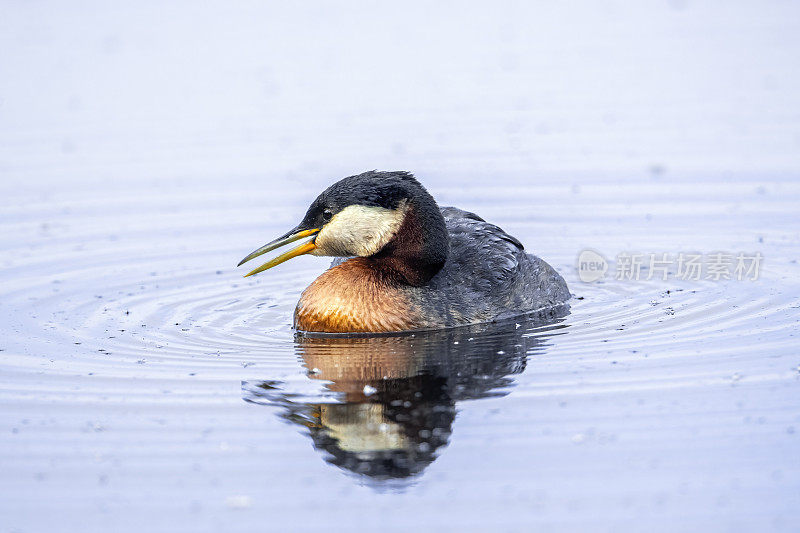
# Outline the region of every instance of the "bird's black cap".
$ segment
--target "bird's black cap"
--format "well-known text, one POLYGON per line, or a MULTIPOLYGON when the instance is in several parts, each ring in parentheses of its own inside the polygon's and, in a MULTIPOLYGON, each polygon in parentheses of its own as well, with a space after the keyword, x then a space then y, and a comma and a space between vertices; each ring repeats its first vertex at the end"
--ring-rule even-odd
POLYGON ((435 201, 411 173, 403 171, 381 171, 374 170, 343 178, 326 189, 312 202, 299 228, 321 227, 329 216, 333 215, 351 205, 372 206, 395 210, 403 200, 411 200, 422 209, 436 207, 435 201))

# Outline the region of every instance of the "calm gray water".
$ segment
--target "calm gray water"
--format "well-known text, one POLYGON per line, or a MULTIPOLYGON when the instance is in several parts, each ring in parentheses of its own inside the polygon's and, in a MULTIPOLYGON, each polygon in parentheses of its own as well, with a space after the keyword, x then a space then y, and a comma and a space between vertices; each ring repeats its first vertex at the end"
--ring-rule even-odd
POLYGON ((474 5, 332 8, 319 5, 291 8, 141 5, 123 12, 98 4, 71 11, 46 3, 13 5, 0 27, 0 284, 0 531, 178 531, 407 530, 796 531, 800 526, 800 356, 797 331, 800 320, 800 85, 797 74, 800 13, 794 4, 711 6, 677 2, 636 7, 588 3, 579 9, 535 4, 486 10, 474 5), (251 279, 233 266, 249 251, 296 224, 315 195, 335 179, 374 167, 412 170, 442 204, 466 208, 503 227, 562 272, 575 296, 567 309, 494 326, 375 339, 294 339, 290 318, 299 294, 327 265, 326 259, 302 257, 251 279), (639 280, 615 279, 624 254, 716 254, 762 254, 758 279, 683 279, 673 263, 664 280, 644 266, 639 280), (612 262, 603 281, 583 283, 575 267, 579 252, 594 249, 612 262))

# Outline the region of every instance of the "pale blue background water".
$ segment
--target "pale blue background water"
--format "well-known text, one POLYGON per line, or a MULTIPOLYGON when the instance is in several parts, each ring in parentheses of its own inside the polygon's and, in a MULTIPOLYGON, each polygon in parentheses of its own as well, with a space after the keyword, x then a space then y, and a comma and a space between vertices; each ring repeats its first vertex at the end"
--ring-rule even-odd
MULTIPOLYGON (((0 25, 0 531, 203 531, 363 529, 685 531, 797 530, 800 499, 800 357, 797 353, 800 228, 800 8, 795 2, 677 2, 378 4, 146 3, 124 6, 101 3, 11 2, 3 6, 0 25), (318 191, 339 177, 372 168, 412 170, 441 202, 469 209, 502 226, 561 271, 578 297, 557 335, 522 328, 532 340, 527 360, 486 398, 458 400, 447 444, 421 473, 402 483, 378 483, 329 464, 302 427, 281 419, 285 397, 301 402, 343 401, 304 368, 289 326, 298 294, 324 267, 325 261, 305 257, 253 281, 232 267, 243 255, 294 224, 318 191), (759 282, 663 282, 580 284, 574 271, 575 257, 586 246, 602 252, 761 251, 766 262, 759 282), (254 383, 274 382, 276 396, 252 404, 254 383)), ((468 356, 490 357, 476 347, 468 356)))

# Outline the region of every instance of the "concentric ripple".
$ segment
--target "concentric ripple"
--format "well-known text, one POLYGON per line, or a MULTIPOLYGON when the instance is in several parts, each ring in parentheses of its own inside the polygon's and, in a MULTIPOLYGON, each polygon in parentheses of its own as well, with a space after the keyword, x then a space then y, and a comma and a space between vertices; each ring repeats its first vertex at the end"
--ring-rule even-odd
MULTIPOLYGON (((738 205, 759 187, 745 180, 722 195, 682 196, 694 183, 671 184, 677 202, 666 208, 649 184, 618 182, 613 200, 569 185, 557 190, 518 185, 509 190, 431 188, 443 202, 474 210, 515 234, 564 274, 574 295, 568 309, 498 325, 375 339, 294 339, 291 315, 300 292, 326 265, 325 259, 303 258, 247 280, 233 265, 248 251, 284 231, 304 209, 308 193, 254 198, 246 187, 221 194, 209 184, 182 190, 59 193, 50 199, 24 199, 27 208, 4 207, 0 241, 3 251, 0 398, 16 412, 3 418, 17 432, 3 453, 21 476, 33 470, 63 474, 61 467, 45 467, 45 458, 62 457, 61 443, 48 431, 52 424, 67 424, 70 445, 83 450, 91 436, 113 428, 96 452, 156 477, 159 463, 173 464, 165 472, 202 482, 228 475, 219 462, 212 477, 198 465, 211 456, 234 453, 237 480, 263 496, 250 482, 248 452, 259 454, 261 468, 283 468, 282 483, 322 475, 320 468, 345 472, 346 483, 367 484, 377 494, 394 491, 413 493, 418 482, 443 499, 451 486, 501 479, 535 492, 546 485, 558 501, 588 498, 599 479, 608 487, 608 504, 628 498, 641 503, 648 486, 634 471, 648 465, 662 493, 681 499, 685 493, 706 504, 722 494, 750 508, 720 483, 705 486, 706 467, 751 477, 763 470, 780 473, 755 483, 764 494, 780 495, 799 468, 786 460, 797 448, 794 432, 800 420, 797 326, 800 315, 800 272, 795 257, 800 239, 791 224, 799 189, 782 181, 780 199, 760 196, 760 224, 743 221, 738 205), (599 283, 580 283, 573 267, 577 253, 588 246, 612 257, 627 250, 673 253, 689 250, 760 251, 766 259, 758 281, 681 281, 672 272, 667 281, 619 281, 611 273, 599 283), (504 448, 503 457, 526 456, 526 466, 517 470, 498 455, 490 461, 502 476, 476 462, 487 443, 504 448), (547 196, 572 208, 572 214, 544 206, 531 216, 522 199, 547 196), (548 466, 551 458, 584 485, 558 485, 562 473, 548 466), (693 207, 702 200, 709 215, 693 215, 693 207), (457 470, 440 460, 452 451, 457 470), (604 211, 590 219, 589 211, 603 201, 604 211), (309 461, 310 442, 323 459, 309 461), (624 482, 614 482, 612 471, 626 473, 624 482), (586 444, 587 456, 574 451, 586 444)), ((767 506, 776 516, 788 512, 787 500, 775 496, 767 506)))
MULTIPOLYGON (((104 196, 38 203, 24 210, 9 209, 3 231, 6 265, 2 288, 7 327, 16 334, 7 336, 7 363, 22 371, 42 358, 43 346, 69 347, 69 365, 57 357, 50 368, 122 375, 128 372, 142 373, 142 367, 124 367, 131 363, 147 366, 147 374, 209 372, 208 376, 228 376, 226 368, 242 374, 242 367, 260 366, 259 373, 269 375, 297 370, 292 347, 291 312, 300 291, 325 265, 305 258, 250 281, 232 267, 241 252, 282 231, 278 224, 258 233, 251 228, 261 220, 253 199, 248 209, 211 191, 198 190, 188 197, 161 195, 154 205, 150 196, 126 197, 125 205, 104 196), (230 246, 229 237, 234 235, 245 246, 230 246), (180 218, 174 215, 175 205, 182 205, 180 218)), ((572 300, 567 333, 555 341, 553 354, 592 360, 610 353, 669 356, 676 365, 686 364, 675 356, 723 351, 728 357, 781 341, 797 323, 796 263, 768 264, 759 281, 645 282, 607 280, 593 285, 578 282, 569 261, 578 249, 554 249, 546 244, 538 251, 561 269, 578 299, 572 300)), ((535 223, 537 234, 556 235, 564 222, 554 215, 550 220, 526 221, 525 217, 500 220, 509 229, 535 223)), ((272 198, 272 202, 296 202, 274 219, 290 221, 302 206, 297 198, 272 198)), ((619 231, 624 220, 602 219, 598 236, 619 231)), ((630 187, 629 194, 646 205, 647 189, 630 187)), ((651 248, 670 240, 674 230, 649 240, 651 248)), ((486 209, 514 213, 514 205, 490 206, 486 209)), ((451 196, 456 202, 468 202, 471 195, 451 196)), ((531 189, 527 196, 543 194, 531 189)))

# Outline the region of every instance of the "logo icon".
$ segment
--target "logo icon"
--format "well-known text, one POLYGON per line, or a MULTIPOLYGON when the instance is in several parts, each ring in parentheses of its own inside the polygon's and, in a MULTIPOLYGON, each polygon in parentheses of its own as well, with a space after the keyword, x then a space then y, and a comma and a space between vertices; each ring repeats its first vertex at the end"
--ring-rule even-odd
POLYGON ((588 283, 594 282, 603 278, 607 272, 609 267, 608 262, 603 256, 594 250, 586 249, 579 253, 576 266, 579 279, 583 282, 588 283))

